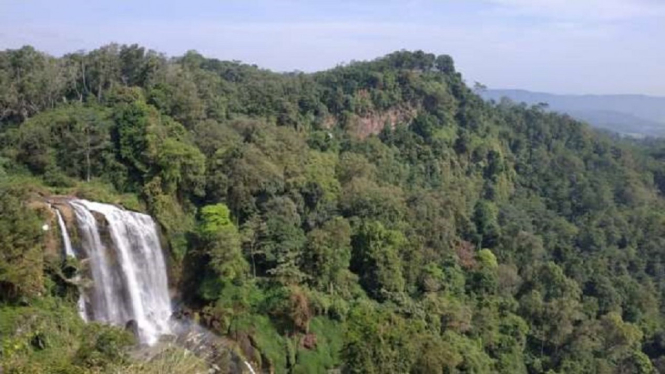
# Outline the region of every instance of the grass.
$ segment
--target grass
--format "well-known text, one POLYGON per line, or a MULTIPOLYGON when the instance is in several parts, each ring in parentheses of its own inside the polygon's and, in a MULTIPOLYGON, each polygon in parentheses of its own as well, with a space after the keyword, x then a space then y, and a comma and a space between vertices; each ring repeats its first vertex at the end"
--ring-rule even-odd
POLYGON ((177 373, 200 374, 208 374, 208 367, 204 360, 200 359, 190 352, 181 348, 173 346, 169 346, 145 362, 133 362, 116 373, 133 374, 162 374, 177 373))
POLYGON ((339 323, 324 317, 315 317, 310 323, 310 332, 316 336, 317 342, 316 349, 308 350, 300 347, 297 352, 297 363, 292 372, 298 374, 313 373, 320 373, 324 374, 337 367, 341 364, 340 354, 343 344, 343 329, 339 323))

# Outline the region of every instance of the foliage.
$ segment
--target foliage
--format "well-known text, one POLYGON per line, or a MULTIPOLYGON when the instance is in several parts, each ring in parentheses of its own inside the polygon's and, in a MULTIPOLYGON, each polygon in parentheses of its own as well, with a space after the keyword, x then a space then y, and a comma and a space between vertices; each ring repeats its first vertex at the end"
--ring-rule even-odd
POLYGON ((0 302, 5 371, 39 372, 48 358, 63 373, 113 369, 145 370, 126 356, 123 333, 93 325, 85 328, 74 317, 59 321, 52 310, 75 310, 57 290, 57 266, 48 257, 48 237, 39 228, 49 218, 40 199, 47 194, 73 194, 149 212, 157 221, 169 246, 172 282, 204 325, 238 342, 239 349, 257 366, 277 372, 346 372, 479 373, 650 372, 665 367, 662 296, 665 292, 665 166, 662 140, 629 141, 596 132, 566 116, 511 102, 485 102, 466 86, 451 57, 401 50, 370 62, 355 62, 318 73, 275 73, 242 63, 208 59, 193 51, 173 59, 137 46, 108 45, 92 51, 54 58, 28 47, 0 52, 0 302))
POLYGON ((39 295, 43 290, 43 250, 41 224, 39 215, 24 205, 25 196, 22 191, 0 184, 0 230, 0 301, 15 301, 22 298, 31 298, 39 295))

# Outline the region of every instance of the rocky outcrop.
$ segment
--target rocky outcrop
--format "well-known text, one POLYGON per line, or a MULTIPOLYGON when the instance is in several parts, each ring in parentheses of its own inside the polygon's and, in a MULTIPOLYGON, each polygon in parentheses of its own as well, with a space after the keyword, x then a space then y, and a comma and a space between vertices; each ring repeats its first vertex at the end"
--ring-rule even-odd
POLYGON ((364 115, 356 116, 352 119, 348 129, 355 135, 362 139, 367 137, 367 136, 379 134, 384 128, 386 126, 393 128, 399 124, 409 124, 416 115, 417 113, 417 109, 409 107, 407 108, 392 108, 384 111, 372 112, 364 115))

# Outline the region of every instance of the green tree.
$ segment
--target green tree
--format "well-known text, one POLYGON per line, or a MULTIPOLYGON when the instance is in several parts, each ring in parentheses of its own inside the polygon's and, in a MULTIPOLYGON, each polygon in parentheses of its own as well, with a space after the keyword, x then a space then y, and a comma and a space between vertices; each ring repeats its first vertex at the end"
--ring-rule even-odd
POLYGON ((203 207, 200 212, 200 220, 198 226, 198 234, 202 242, 204 252, 210 259, 210 267, 215 271, 216 275, 226 281, 231 281, 242 280, 246 275, 248 271, 248 265, 241 252, 241 238, 238 230, 231 220, 229 209, 223 204, 216 204, 203 207))
POLYGON ((279 282, 287 285, 298 284, 304 280, 304 275, 300 268, 304 245, 306 239, 304 233, 300 227, 301 219, 296 206, 290 198, 278 197, 266 203, 263 218, 265 225, 260 235, 259 244, 259 250, 264 256, 264 270, 279 282))
POLYGON ((360 278, 360 283, 369 295, 379 300, 385 300, 404 291, 405 283, 402 273, 402 264, 399 256, 400 252, 406 245, 406 240, 400 231, 388 230, 379 222, 363 222, 352 239, 353 250, 352 254, 351 268, 360 278))
POLYGON ((335 217, 330 221, 326 222, 322 228, 313 230, 308 233, 303 266, 315 286, 322 291, 326 291, 332 294, 335 290, 345 286, 343 283, 349 268, 351 256, 351 227, 346 219, 339 217, 335 217))

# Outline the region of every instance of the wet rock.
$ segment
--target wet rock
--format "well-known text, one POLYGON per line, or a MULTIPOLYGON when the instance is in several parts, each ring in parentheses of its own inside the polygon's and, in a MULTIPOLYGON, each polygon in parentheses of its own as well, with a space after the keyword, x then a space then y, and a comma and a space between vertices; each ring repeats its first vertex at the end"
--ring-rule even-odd
POLYGON ((138 340, 139 340, 139 330, 137 321, 132 319, 127 322, 125 326, 125 330, 133 334, 134 337, 138 340))

